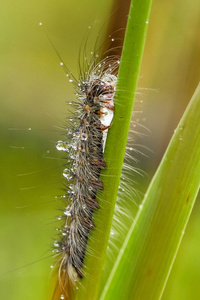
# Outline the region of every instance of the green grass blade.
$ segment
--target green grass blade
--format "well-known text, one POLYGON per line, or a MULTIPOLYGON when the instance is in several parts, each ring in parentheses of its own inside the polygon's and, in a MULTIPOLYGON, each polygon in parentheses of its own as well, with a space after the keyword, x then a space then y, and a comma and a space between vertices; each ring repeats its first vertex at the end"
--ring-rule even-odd
POLYGON ((102 178, 104 186, 104 191, 98 194, 98 200, 100 204, 100 210, 94 214, 94 221, 96 228, 90 235, 88 243, 88 247, 84 262, 85 270, 85 275, 79 287, 76 299, 81 300, 92 300, 97 299, 98 291, 101 279, 101 274, 104 264, 106 254, 107 246, 115 203, 118 191, 118 187, 120 179, 123 162, 132 112, 135 93, 137 84, 144 46, 151 4, 151 0, 133 0, 131 6, 128 21, 124 44, 118 77, 118 81, 115 96, 115 111, 113 123, 110 129, 106 144, 105 155, 107 168, 102 173, 102 178))
POLYGON ((200 186, 200 85, 199 85, 175 132, 159 167, 151 183, 144 200, 143 206, 137 217, 135 222, 131 228, 102 295, 100 300, 115 299, 135 299, 139 300, 148 299, 160 299, 175 258, 200 186))

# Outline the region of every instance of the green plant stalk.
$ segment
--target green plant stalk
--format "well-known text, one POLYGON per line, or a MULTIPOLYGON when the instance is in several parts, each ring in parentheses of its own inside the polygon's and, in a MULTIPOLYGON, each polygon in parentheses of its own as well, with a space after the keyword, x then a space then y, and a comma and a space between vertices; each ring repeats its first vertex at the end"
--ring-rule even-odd
POLYGON ((200 84, 196 90, 172 138, 167 150, 157 171, 151 183, 144 200, 143 206, 130 230, 107 283, 101 296, 100 300, 115 299, 135 299, 139 300, 148 299, 160 299, 169 275, 181 241, 200 186, 200 84))
POLYGON ((137 84, 144 46, 150 10, 151 4, 151 0, 134 0, 131 4, 124 44, 121 59, 115 96, 115 107, 113 123, 109 131, 108 137, 106 142, 105 157, 107 168, 103 171, 101 176, 104 186, 104 191, 97 196, 100 206, 100 210, 94 213, 95 230, 91 231, 88 242, 88 247, 84 262, 85 268, 85 276, 81 281, 81 285, 76 296, 77 300, 94 300, 98 298, 98 290, 100 285, 101 275, 105 259, 107 246, 112 220, 113 213, 117 195, 127 140, 130 124, 133 107, 134 98, 137 84))

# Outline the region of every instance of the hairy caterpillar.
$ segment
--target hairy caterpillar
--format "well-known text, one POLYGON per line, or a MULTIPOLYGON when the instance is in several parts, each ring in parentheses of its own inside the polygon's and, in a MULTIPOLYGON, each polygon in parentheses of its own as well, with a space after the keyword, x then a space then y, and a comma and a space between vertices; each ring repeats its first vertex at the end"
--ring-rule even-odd
POLYGON ((63 222, 59 237, 54 243, 56 255, 59 259, 58 264, 59 268, 58 275, 59 273, 58 285, 62 292, 60 298, 65 299, 65 290, 67 283, 75 285, 78 278, 84 277, 82 268, 90 230, 96 227, 92 219, 93 211, 100 208, 96 197, 96 193, 103 188, 103 183, 99 178, 101 169, 106 168, 106 164, 103 155, 106 141, 107 133, 112 121, 114 107, 113 100, 117 78, 116 73, 120 62, 116 56, 107 56, 99 62, 96 62, 98 54, 94 54, 92 61, 85 63, 81 71, 79 80, 76 80, 71 74, 67 74, 69 81, 74 83, 76 94, 76 101, 69 102, 74 106, 75 110, 66 128, 67 136, 66 140, 57 142, 57 149, 63 151, 67 154, 67 163, 63 172, 66 181, 64 184, 64 195, 62 196, 65 200, 66 208, 62 216, 59 217, 63 222))

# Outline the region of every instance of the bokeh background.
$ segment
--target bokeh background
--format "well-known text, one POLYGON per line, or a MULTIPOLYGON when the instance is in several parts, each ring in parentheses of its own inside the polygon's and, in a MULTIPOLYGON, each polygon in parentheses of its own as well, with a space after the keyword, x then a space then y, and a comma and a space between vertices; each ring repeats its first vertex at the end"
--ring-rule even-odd
MULTIPOLYGON (((93 1, 45 0, 27 1, 4 1, 0 5, 0 66, 0 125, 1 143, 0 234, 0 299, 9 300, 36 300, 49 299, 49 293, 51 266, 54 262, 51 257, 51 249, 54 239, 60 205, 55 196, 61 194, 62 169, 60 155, 55 149, 55 142, 63 137, 59 127, 68 114, 66 102, 74 97, 72 84, 69 83, 60 65, 59 60, 47 38, 47 33, 73 74, 77 75, 77 62, 81 43, 89 36, 88 48, 92 49, 97 35, 101 29, 102 38, 113 12, 117 14, 119 3, 113 4, 111 0, 93 1), (41 21, 44 26, 38 26, 41 21)), ((139 167, 147 173, 144 181, 138 180, 140 190, 144 192, 159 163, 176 126, 187 105, 198 83, 200 76, 200 2, 196 0, 187 1, 179 0, 154 0, 153 4, 139 82, 139 87, 143 94, 141 106, 141 120, 151 133, 137 142, 148 148, 148 158, 141 161, 139 167)), ((187 300, 200 298, 200 204, 197 200, 164 294, 163 299, 187 300)), ((118 15, 119 24, 120 20, 124 16, 118 15)))

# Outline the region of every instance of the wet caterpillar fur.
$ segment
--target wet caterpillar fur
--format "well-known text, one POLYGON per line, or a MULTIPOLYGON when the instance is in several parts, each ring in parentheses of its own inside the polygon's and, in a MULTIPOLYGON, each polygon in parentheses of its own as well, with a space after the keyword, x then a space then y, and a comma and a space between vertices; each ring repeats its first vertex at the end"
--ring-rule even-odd
POLYGON ((66 209, 62 217, 63 225, 60 231, 60 237, 54 242, 56 254, 59 258, 58 264, 59 268, 59 277, 58 284, 62 292, 61 299, 65 299, 65 292, 67 283, 74 286, 78 278, 82 278, 85 275, 82 269, 90 230, 94 228, 93 215, 94 210, 100 208, 97 200, 96 195, 99 190, 103 190, 103 183, 99 178, 101 169, 106 168, 106 163, 103 156, 108 129, 111 125, 114 107, 113 100, 117 78, 116 74, 119 64, 119 60, 114 56, 108 56, 100 62, 96 63, 96 55, 95 58, 89 63, 84 64, 84 73, 80 73, 80 79, 77 81, 72 75, 68 75, 74 83, 76 94, 76 102, 69 102, 74 106, 75 111, 66 130, 67 134, 66 141, 58 141, 57 145, 57 149, 67 152, 67 163, 63 173, 66 180, 63 198, 65 199, 66 209))

